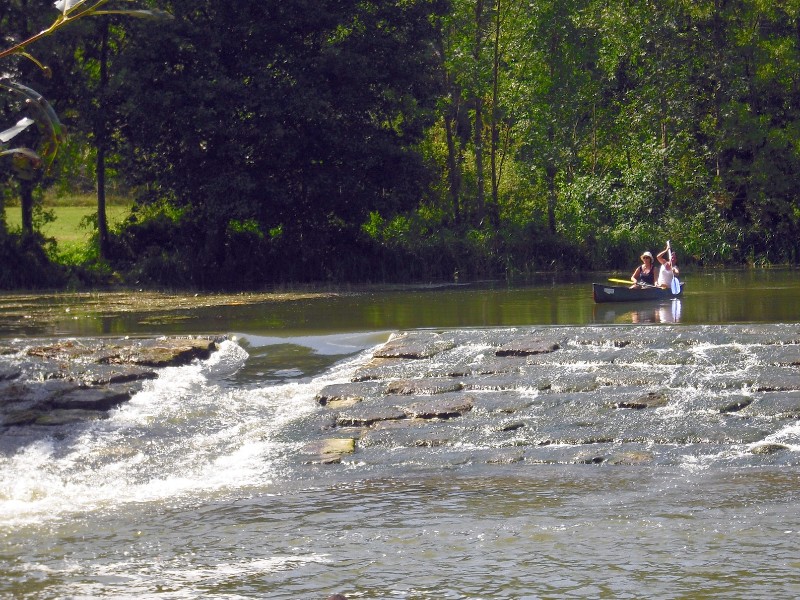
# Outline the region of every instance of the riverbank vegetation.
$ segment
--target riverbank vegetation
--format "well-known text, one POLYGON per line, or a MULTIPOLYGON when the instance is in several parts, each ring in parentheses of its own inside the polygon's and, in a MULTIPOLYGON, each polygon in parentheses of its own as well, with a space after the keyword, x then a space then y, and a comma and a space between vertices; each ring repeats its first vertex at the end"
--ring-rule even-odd
MULTIPOLYGON (((6 58, 2 67, 46 96, 70 133, 48 174, 35 178, 35 198, 55 189, 99 193, 90 251, 65 253, 43 235, 46 211, 27 229, 0 228, 0 286, 96 285, 111 282, 213 289, 253 289, 275 284, 318 282, 394 282, 489 278, 523 279, 534 271, 628 268, 643 249, 659 250, 669 237, 684 263, 766 265, 796 263, 800 249, 800 6, 774 1, 669 0, 633 4, 619 0, 552 0, 254 1, 174 0, 149 4, 169 12, 173 18, 155 23, 109 15, 83 20, 37 42, 34 53, 48 71, 21 57, 6 58), (105 191, 112 185, 133 202, 133 211, 119 223, 107 221, 105 191)), ((24 39, 46 26, 53 4, 39 0, 0 8, 0 26, 24 39)), ((3 162, 3 200, 18 196, 26 184, 3 162)), ((6 101, 4 122, 20 108, 6 101)))

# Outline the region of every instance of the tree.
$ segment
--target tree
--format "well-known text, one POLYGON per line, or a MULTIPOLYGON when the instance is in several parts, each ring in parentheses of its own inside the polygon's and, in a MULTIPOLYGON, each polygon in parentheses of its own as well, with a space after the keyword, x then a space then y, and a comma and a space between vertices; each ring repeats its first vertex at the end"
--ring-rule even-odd
POLYGON ((169 36, 156 45, 145 38, 124 57, 126 91, 125 124, 120 130, 129 143, 128 176, 142 185, 143 201, 166 200, 183 210, 180 226, 195 232, 180 243, 198 285, 217 285, 230 273, 219 268, 237 259, 237 244, 247 237, 272 261, 248 259, 248 269, 262 263, 252 277, 325 278, 333 253, 346 254, 361 234, 361 226, 373 210, 389 215, 414 207, 424 193, 430 176, 415 149, 429 122, 437 92, 430 14, 438 9, 435 2, 283 1, 268 2, 249 0, 234 4, 177 0, 170 5, 176 17, 169 36))
POLYGON ((564 2, 544 0, 534 4, 525 32, 527 60, 519 66, 518 78, 525 82, 523 102, 528 108, 523 117, 526 127, 520 158, 540 170, 545 184, 548 228, 553 233, 557 232, 558 192, 559 180, 568 182, 580 172, 579 157, 591 146, 596 97, 594 66, 596 37, 575 18, 585 6, 582 0, 564 2))
MULTIPOLYGON (((0 156, 9 155, 13 157, 13 168, 20 182, 23 232, 30 235, 33 230, 32 214, 33 200, 33 188, 36 182, 51 165, 64 136, 62 126, 55 112, 42 95, 17 80, 21 73, 17 72, 0 80, 0 88, 21 102, 21 110, 33 113, 19 121, 0 135, 0 156), (9 149, 3 147, 11 140, 20 135, 34 123, 38 125, 39 134, 26 146, 9 149)), ((51 69, 31 54, 29 48, 68 25, 80 19, 91 16, 122 15, 151 19, 166 19, 169 14, 157 9, 144 9, 116 8, 111 0, 58 0, 55 4, 56 13, 49 27, 39 28, 29 20, 30 9, 27 3, 23 3, 18 12, 8 10, 0 15, 0 22, 15 29, 19 37, 6 50, 0 50, 0 58, 21 57, 36 65, 41 73, 49 78, 51 69)), ((105 227, 105 211, 103 193, 98 193, 98 220, 105 227)), ((106 76, 101 67, 101 79, 106 76)), ((103 44, 107 45, 107 38, 103 37, 103 44)), ((101 233, 101 249, 104 237, 101 233)))

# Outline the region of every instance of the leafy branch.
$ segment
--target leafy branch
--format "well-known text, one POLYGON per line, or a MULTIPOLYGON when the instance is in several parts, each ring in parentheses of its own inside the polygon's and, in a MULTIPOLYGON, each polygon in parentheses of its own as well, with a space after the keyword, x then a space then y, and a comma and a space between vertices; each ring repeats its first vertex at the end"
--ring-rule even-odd
MULTIPOLYGON (((14 158, 15 170, 21 175, 20 168, 27 174, 32 170, 51 165, 59 145, 63 140, 63 128, 55 112, 43 96, 34 90, 13 80, 10 76, 6 75, 0 77, 0 89, 14 96, 21 97, 26 107, 32 108, 37 120, 26 117, 20 120, 13 126, 0 132, 0 157, 11 154, 14 158), (23 147, 7 149, 7 143, 38 121, 45 129, 45 139, 39 152, 23 147)), ((48 68, 26 50, 27 48, 39 40, 54 33, 60 29, 79 19, 90 16, 119 15, 158 20, 172 19, 172 14, 158 9, 116 8, 120 3, 132 4, 138 0, 119 0, 115 3, 111 0, 58 0, 54 4, 59 14, 49 27, 18 43, 4 50, 0 50, 0 59, 16 55, 32 61, 43 71, 48 72, 48 68)))
MULTIPOLYGON (((47 69, 41 63, 25 51, 26 48, 40 39, 52 34, 72 22, 84 17, 117 14, 148 19, 161 20, 172 19, 172 14, 159 9, 138 9, 104 8, 113 0, 59 0, 53 3, 60 14, 49 27, 5 50, 0 51, 0 59, 15 54, 19 54, 31 60, 42 68, 47 69)), ((137 0, 117 0, 123 2, 132 3, 137 0)))

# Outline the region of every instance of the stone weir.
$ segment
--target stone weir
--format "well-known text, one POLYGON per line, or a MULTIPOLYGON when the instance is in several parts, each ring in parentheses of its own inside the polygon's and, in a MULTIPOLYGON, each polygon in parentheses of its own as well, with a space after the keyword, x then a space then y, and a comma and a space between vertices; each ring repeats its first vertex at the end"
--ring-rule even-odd
POLYGON ((155 378, 161 368, 186 364, 195 359, 207 359, 224 337, 164 337, 153 339, 138 339, 134 338, 73 340, 8 340, 0 343, 0 431, 13 426, 40 426, 49 427, 105 418, 109 410, 127 401, 140 389, 144 381, 155 378))
POLYGON ((546 461, 639 463, 669 460, 677 447, 690 452, 725 452, 738 447, 751 456, 785 449, 783 445, 764 443, 770 433, 800 417, 800 326, 784 325, 703 326, 565 327, 400 332, 376 350, 347 383, 329 385, 318 392, 317 436, 302 449, 306 464, 326 464, 355 461, 382 463, 392 451, 412 462, 431 460, 419 454, 426 448, 457 455, 453 460, 476 460, 489 462, 546 461))

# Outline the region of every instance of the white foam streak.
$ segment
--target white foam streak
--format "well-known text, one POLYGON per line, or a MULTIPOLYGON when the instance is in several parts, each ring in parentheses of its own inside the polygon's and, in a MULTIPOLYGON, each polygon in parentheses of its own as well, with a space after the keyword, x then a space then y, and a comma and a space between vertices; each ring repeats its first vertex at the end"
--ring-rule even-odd
POLYGON ((305 555, 275 556, 260 559, 220 564, 211 567, 188 570, 184 568, 174 571, 166 570, 164 574, 177 577, 187 583, 210 582, 218 582, 233 578, 238 579, 253 574, 260 575, 293 569, 305 564, 314 563, 326 564, 330 562, 326 555, 318 554, 305 555))
POLYGON ((791 450, 796 452, 800 452, 800 420, 784 427, 778 431, 764 438, 763 443, 767 443, 782 444, 786 446, 791 450))

